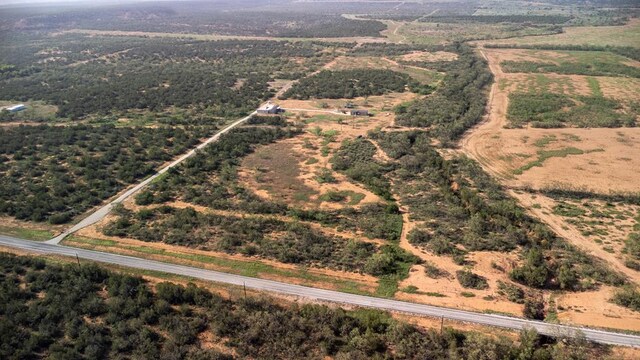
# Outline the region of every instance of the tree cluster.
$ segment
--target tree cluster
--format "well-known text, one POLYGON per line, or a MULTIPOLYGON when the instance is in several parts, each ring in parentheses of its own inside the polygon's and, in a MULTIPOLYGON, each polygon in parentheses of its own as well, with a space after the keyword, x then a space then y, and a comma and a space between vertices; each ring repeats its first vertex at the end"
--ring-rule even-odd
POLYGON ((117 42, 109 38, 104 46, 94 38, 85 37, 77 39, 78 35, 45 43, 35 40, 27 44, 28 51, 18 50, 18 43, 4 46, 11 55, 0 55, 0 64, 7 63, 3 68, 12 70, 0 73, 0 99, 11 99, 15 101, 42 100, 58 106, 58 117, 82 118, 94 114, 108 114, 131 109, 158 111, 171 107, 188 108, 196 106, 215 110, 215 115, 229 117, 247 113, 274 94, 268 83, 275 78, 295 79, 322 62, 322 51, 328 47, 322 43, 229 40, 221 41, 201 41, 178 39, 151 39, 145 42, 124 38, 117 42))
POLYGON ((352 70, 331 71, 324 70, 315 75, 302 79, 282 95, 283 100, 289 98, 306 100, 312 98, 343 99, 341 98, 351 99, 357 97, 364 97, 377 95, 381 95, 391 92, 404 92, 409 84, 413 82, 408 75, 389 70, 373 69, 356 69, 352 70))
POLYGON ((394 193, 398 194, 403 204, 410 209, 411 218, 416 221, 424 221, 424 225, 416 228, 409 234, 409 242, 440 255, 451 255, 458 264, 466 264, 464 256, 467 251, 512 251, 520 248, 524 249, 525 264, 512 270, 511 276, 513 280, 532 287, 572 290, 593 286, 587 279, 618 286, 625 282, 624 278, 609 269, 598 261, 584 254, 554 236, 552 231, 532 218, 511 198, 503 191, 500 185, 483 171, 475 162, 463 157, 445 159, 433 148, 429 134, 425 132, 411 131, 407 132, 373 132, 369 134, 391 158, 396 160, 396 168, 387 175, 394 184, 394 193))
POLYGON ((0 358, 7 359, 75 358, 105 359, 120 358, 201 359, 226 359, 243 358, 266 359, 321 359, 325 358, 354 359, 386 358, 391 359, 447 359, 454 358, 477 359, 554 359, 562 358, 583 359, 606 354, 607 348, 599 348, 579 340, 566 339, 557 343, 530 330, 523 331, 518 342, 505 337, 493 337, 446 328, 442 331, 424 329, 393 319, 388 313, 372 310, 347 311, 320 305, 284 305, 265 296, 227 299, 191 284, 184 286, 166 282, 151 285, 141 278, 111 272, 95 265, 53 265, 36 258, 0 254, 0 299, 0 358))
POLYGON ((396 108, 396 121, 400 124, 406 126, 432 128, 432 134, 440 140, 443 144, 447 144, 460 136, 470 127, 477 123, 483 117, 487 98, 487 88, 493 79, 485 61, 477 57, 471 48, 464 45, 457 45, 455 49, 459 56, 457 60, 442 65, 447 66, 447 74, 439 88, 434 94, 415 101, 407 105, 401 105, 396 108))
POLYGON ((75 216, 111 197, 128 185, 154 172, 157 166, 185 152, 199 142, 200 137, 211 132, 211 127, 183 128, 164 127, 152 128, 127 128, 110 125, 94 126, 83 125, 65 126, 53 126, 42 125, 0 128, 0 214, 5 214, 22 220, 45 221, 56 224, 68 222, 75 216))
POLYGON ((217 2, 212 4, 200 3, 196 7, 177 3, 159 5, 155 4, 131 4, 116 6, 108 6, 62 10, 53 10, 40 15, 26 14, 22 19, 21 30, 57 30, 77 28, 86 29, 173 33, 220 34, 224 35, 321 38, 366 36, 381 37, 380 32, 386 29, 386 24, 375 20, 358 20, 343 18, 342 13, 322 14, 311 12, 293 11, 288 6, 284 12, 273 9, 265 9, 265 4, 252 4, 245 7, 231 3, 223 4, 217 2), (226 8, 222 12, 221 5, 226 8))

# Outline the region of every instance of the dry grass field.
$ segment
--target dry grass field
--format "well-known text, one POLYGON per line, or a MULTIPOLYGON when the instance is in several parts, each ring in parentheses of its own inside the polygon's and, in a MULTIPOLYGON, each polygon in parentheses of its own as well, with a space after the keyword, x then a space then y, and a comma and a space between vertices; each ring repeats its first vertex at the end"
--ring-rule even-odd
POLYGON ((581 45, 602 46, 607 45, 640 47, 640 43, 638 40, 640 36, 640 19, 634 17, 624 26, 604 26, 566 27, 561 34, 537 36, 528 36, 498 40, 492 40, 486 41, 486 43, 497 44, 507 44, 530 45, 542 44, 557 45, 581 45))
MULTIPOLYGON (((607 54, 577 54, 568 52, 504 49, 481 49, 482 53, 487 60, 495 78, 490 97, 489 112, 484 122, 469 132, 460 143, 462 151, 480 162, 484 169, 496 177, 507 187, 513 189, 509 191, 530 213, 550 226, 554 232, 582 250, 607 262, 611 268, 623 273, 634 283, 640 283, 640 273, 625 266, 624 241, 635 225, 638 209, 634 206, 586 199, 582 201, 554 199, 539 193, 521 189, 577 189, 603 194, 640 192, 637 170, 640 166, 640 128, 575 128, 541 129, 528 127, 511 129, 507 117, 510 93, 517 92, 561 94, 569 96, 602 96, 629 103, 637 100, 636 79, 616 77, 593 77, 577 75, 506 73, 500 64, 505 61, 560 62, 589 61, 589 57, 609 61, 622 61, 629 66, 638 66, 637 62, 607 54)), ((557 317, 562 321, 595 326, 620 327, 637 330, 640 325, 638 314, 610 303, 614 289, 603 287, 595 291, 557 296, 551 293, 545 295, 546 299, 553 300, 558 310, 557 317)), ((609 32, 622 31, 638 24, 634 21, 625 28, 603 29, 603 38, 611 38, 609 32)), ((525 38, 541 44, 554 36, 525 38)), ((580 30, 576 28, 566 28, 567 35, 580 30)), ((599 36, 601 32, 592 32, 591 36, 599 36)), ((512 38, 503 42, 515 43, 512 38)))
MULTIPOLYGON (((636 169, 640 167, 640 158, 637 154, 640 147, 640 128, 599 129, 589 128, 536 129, 529 127, 522 129, 504 129, 508 126, 507 113, 510 94, 514 92, 541 92, 588 96, 595 95, 589 81, 595 77, 575 75, 505 73, 499 64, 504 61, 529 55, 524 50, 482 49, 496 77, 496 84, 492 89, 489 119, 463 140, 463 147, 481 162, 488 169, 512 187, 531 187, 537 189, 553 186, 583 188, 602 193, 617 192, 640 192, 636 169)), ((635 101, 638 94, 626 93, 624 84, 635 79, 602 77, 596 77, 603 94, 611 94, 624 101, 635 101)))

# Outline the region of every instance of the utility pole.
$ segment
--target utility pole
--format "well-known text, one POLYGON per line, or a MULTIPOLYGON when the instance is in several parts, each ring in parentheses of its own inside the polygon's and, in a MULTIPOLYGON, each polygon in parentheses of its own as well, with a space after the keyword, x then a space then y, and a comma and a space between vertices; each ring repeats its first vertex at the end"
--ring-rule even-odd
POLYGON ((246 283, 243 282, 244 293, 245 301, 247 297, 246 287, 246 283))
POLYGON ((79 257, 77 253, 76 254, 75 253, 78 265, 79 271, 81 268, 79 257))
POLYGON ((444 320, 444 316, 441 316, 441 324, 440 331, 440 335, 442 335, 443 329, 444 320))

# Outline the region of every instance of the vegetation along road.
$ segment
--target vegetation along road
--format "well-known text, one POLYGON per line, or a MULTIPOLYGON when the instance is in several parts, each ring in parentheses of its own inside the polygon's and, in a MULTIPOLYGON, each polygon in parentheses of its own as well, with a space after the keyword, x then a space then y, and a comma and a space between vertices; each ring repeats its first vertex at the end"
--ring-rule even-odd
POLYGON ((373 297, 364 296, 302 286, 190 267, 170 264, 127 256, 100 252, 24 240, 0 235, 0 245, 37 253, 77 257, 88 260, 140 269, 169 273, 198 279, 242 286, 258 290, 322 301, 381 309, 425 316, 438 317, 454 320, 518 330, 527 327, 535 328, 540 334, 552 336, 574 336, 583 333, 587 340, 605 344, 640 347, 640 336, 631 335, 585 328, 565 326, 492 314, 477 313, 373 297))

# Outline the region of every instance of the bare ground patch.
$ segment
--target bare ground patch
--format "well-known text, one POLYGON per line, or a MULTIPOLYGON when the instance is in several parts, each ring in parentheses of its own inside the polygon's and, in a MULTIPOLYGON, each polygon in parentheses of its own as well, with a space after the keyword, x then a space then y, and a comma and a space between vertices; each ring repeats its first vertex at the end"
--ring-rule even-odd
POLYGON ((399 60, 408 61, 422 61, 426 62, 449 61, 453 61, 458 59, 458 55, 454 53, 442 51, 431 52, 421 51, 416 51, 401 56, 399 60))

